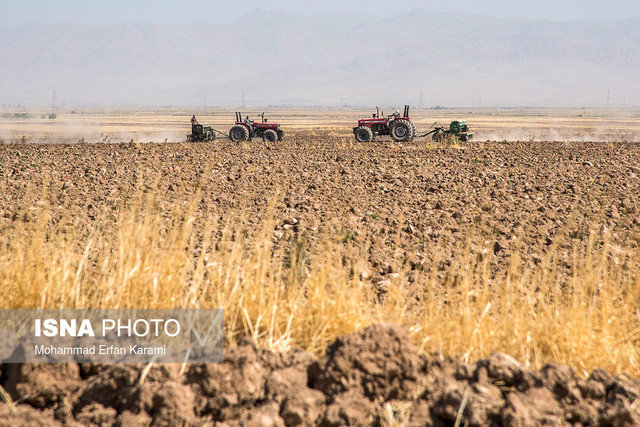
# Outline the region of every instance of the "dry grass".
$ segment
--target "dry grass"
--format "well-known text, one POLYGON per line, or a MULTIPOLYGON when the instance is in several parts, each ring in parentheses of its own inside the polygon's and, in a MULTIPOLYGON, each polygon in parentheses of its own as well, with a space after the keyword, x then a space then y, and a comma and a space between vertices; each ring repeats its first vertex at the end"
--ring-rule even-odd
POLYGON ((519 258, 517 249, 512 255, 509 273, 499 280, 490 280, 491 253, 471 251, 471 241, 463 245, 445 280, 437 273, 437 259, 409 283, 402 272, 383 295, 362 275, 361 242, 359 238, 346 243, 337 233, 325 233, 312 253, 304 241, 293 241, 284 253, 273 252, 273 221, 263 221, 261 230, 251 234, 242 223, 242 211, 227 215, 197 214, 199 197, 161 216, 160 196, 153 192, 141 193, 123 206, 118 218, 99 217, 90 229, 73 226, 73 218, 54 219, 54 208, 43 204, 31 212, 29 222, 15 221, 0 233, 0 306, 4 308, 45 307, 161 308, 178 307, 223 307, 225 335, 228 345, 248 334, 269 347, 285 349, 298 345, 319 354, 334 337, 382 320, 405 324, 422 352, 459 356, 470 361, 501 350, 536 368, 551 361, 567 364, 583 374, 599 367, 640 376, 640 287, 638 254, 608 243, 606 233, 593 233, 575 248, 574 269, 568 277, 557 256, 560 249, 550 248, 548 257, 537 265, 519 258))

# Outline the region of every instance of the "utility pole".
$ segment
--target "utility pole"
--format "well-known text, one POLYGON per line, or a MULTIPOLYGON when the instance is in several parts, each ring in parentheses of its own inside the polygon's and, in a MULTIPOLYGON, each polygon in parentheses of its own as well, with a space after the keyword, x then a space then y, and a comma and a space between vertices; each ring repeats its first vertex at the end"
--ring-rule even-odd
POLYGON ((244 89, 242 92, 242 99, 241 108, 244 109, 246 108, 245 95, 244 89))
POLYGON ((51 107, 53 109, 57 109, 56 91, 54 88, 53 93, 51 107))
POLYGON ((419 102, 419 106, 422 110, 423 106, 423 92, 421 88, 420 93, 419 102))
POLYGON ((611 108, 610 107, 610 88, 607 92, 607 109, 611 108))
POLYGON ((478 107, 481 108, 482 108, 482 99, 481 97, 479 98, 478 107))

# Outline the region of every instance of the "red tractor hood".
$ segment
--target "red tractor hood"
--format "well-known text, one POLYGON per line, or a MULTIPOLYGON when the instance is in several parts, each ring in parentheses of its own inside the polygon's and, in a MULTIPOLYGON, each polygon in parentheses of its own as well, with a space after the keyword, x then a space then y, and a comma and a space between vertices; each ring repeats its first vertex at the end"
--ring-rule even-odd
POLYGON ((373 118, 369 119, 362 119, 358 120, 358 125, 359 127, 364 126, 370 127, 370 126, 378 124, 384 124, 388 123, 388 118, 373 118))
POLYGON ((267 123, 255 122, 250 125, 244 122, 236 122, 236 125, 242 125, 248 127, 252 126, 253 128, 267 130, 265 129, 269 129, 278 130, 280 125, 276 123, 267 123))

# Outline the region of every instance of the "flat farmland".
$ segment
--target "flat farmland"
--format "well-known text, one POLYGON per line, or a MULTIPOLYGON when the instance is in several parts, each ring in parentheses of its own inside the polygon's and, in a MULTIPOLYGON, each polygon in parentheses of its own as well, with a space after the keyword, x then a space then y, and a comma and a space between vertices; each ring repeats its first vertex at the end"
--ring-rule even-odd
MULTIPOLYGON (((190 132, 189 121, 192 114, 197 116, 200 123, 209 124, 226 133, 233 123, 234 110, 206 108, 182 109, 140 109, 126 108, 110 110, 92 109, 29 110, 4 107, 0 109, 0 138, 6 141, 16 140, 23 137, 32 142, 77 142, 81 140, 88 142, 176 142, 186 141, 186 134, 190 132), (55 120, 47 117, 53 111, 56 115, 55 120)), ((640 111, 632 109, 617 110, 547 109, 425 109, 413 108, 410 114, 419 132, 428 130, 434 122, 446 124, 453 120, 467 120, 477 140, 540 141, 597 141, 601 142, 630 141, 638 142, 640 131, 640 111)), ((282 109, 265 107, 244 112, 243 116, 249 114, 254 120, 258 120, 258 114, 264 111, 269 121, 281 123, 286 131, 323 131, 350 139, 352 127, 356 125, 357 119, 369 117, 373 111, 353 108, 335 109, 282 109)), ((390 108, 381 108, 387 114, 394 111, 390 108)))
MULTIPOLYGON (((639 368, 640 308, 640 147, 632 118, 525 115, 466 115, 479 140, 447 146, 430 141, 355 143, 348 127, 363 111, 277 112, 269 117, 290 129, 284 142, 268 144, 258 140, 234 144, 225 139, 204 143, 179 142, 188 131, 188 112, 86 113, 85 136, 70 134, 71 113, 48 119, 3 119, 8 137, 0 149, 0 308, 99 307, 120 308, 223 307, 226 363, 215 367, 192 365, 183 372, 149 364, 147 381, 134 386, 144 368, 133 366, 89 368, 74 364, 42 367, 3 367, 3 385, 14 399, 20 398, 58 420, 118 419, 120 423, 183 420, 245 424, 257 413, 270 417, 345 423, 345 410, 389 424, 398 417, 422 423, 453 422, 466 399, 478 425, 519 416, 536 421, 602 423, 636 419, 638 408, 625 403, 639 392, 639 368), (522 412, 507 393, 528 396, 527 406, 544 400, 549 413, 522 412), (510 133, 518 124, 541 137, 489 137, 510 133), (69 380, 51 388, 45 380, 62 374, 69 380), (126 395, 131 406, 105 400, 110 395, 126 395), (114 378, 119 378, 109 393, 94 393, 114 378), (261 387, 242 381, 248 369, 261 387), (578 138, 542 137, 551 130, 578 138), (52 410, 71 403, 73 411, 52 410), (593 139, 602 130, 612 138, 593 139), (382 378, 373 366, 385 366, 382 378), (364 386, 375 377, 375 390, 364 386), (373 408, 372 399, 386 404, 373 408)), ((461 111, 434 114, 417 111, 418 128, 463 117, 461 111)), ((224 128, 232 111, 198 115, 200 120, 224 128)), ((38 417, 21 406, 19 417, 38 417)))
MULTIPOLYGON (((584 282, 587 273, 591 280, 611 279, 612 292, 623 289, 599 262, 616 269, 635 293, 623 295, 637 298, 636 253, 640 239, 637 215, 640 201, 639 143, 490 142, 447 148, 413 142, 400 147, 390 143, 355 144, 323 134, 309 137, 292 136, 282 143, 269 145, 254 141, 237 145, 226 141, 192 144, 6 144, 2 146, 0 227, 5 238, 3 284, 14 289, 1 299, 4 307, 41 305, 112 306, 164 305, 167 301, 214 306, 222 296, 195 290, 215 288, 209 267, 245 268, 233 254, 265 266, 264 276, 243 279, 249 287, 266 281, 276 287, 294 280, 296 286, 305 286, 319 274, 326 280, 334 273, 341 286, 366 292, 362 302, 376 312, 392 297, 401 299, 408 320, 423 314, 426 296, 438 310, 433 316, 447 316, 439 304, 456 297, 482 311, 488 304, 493 307, 488 316, 500 324, 514 315, 490 300, 509 290, 516 293, 515 301, 537 304, 529 295, 556 304, 565 291, 584 282), (163 256, 174 260, 182 278, 157 295, 153 293, 153 274, 139 277, 139 291, 117 292, 108 279, 127 275, 136 263, 103 264, 128 245, 151 252, 156 258, 145 258, 151 271, 166 266, 163 256), (19 277, 30 270, 15 259, 26 263, 32 256, 36 273, 45 275, 37 287, 33 277, 19 277), (80 275, 60 276, 56 269, 82 266, 80 275), (60 249, 60 266, 46 259, 60 249), (63 291, 74 276, 76 294, 63 291), (140 227, 140 235, 122 233, 140 227), (183 243, 189 250, 172 254, 183 243), (60 288, 45 285, 61 279, 60 288), (211 257, 219 260, 210 266, 205 261, 211 257), (550 294, 535 291, 548 286, 550 294), (592 271, 595 256, 599 270, 592 271), (504 288, 515 281, 520 286, 504 288), (40 246, 38 235, 47 242, 40 246)), ((429 338, 434 350, 463 354, 471 347, 478 356, 496 347, 516 345, 510 331, 502 330, 504 343, 494 337, 481 347, 457 339, 457 326, 446 336, 429 338)), ((332 333, 307 342, 302 329, 298 344, 319 352, 332 333)), ((537 352, 524 354, 535 365, 559 356, 537 352)), ((566 325, 550 319, 542 332, 566 331, 566 325)), ((628 333, 636 327, 637 310, 626 311, 628 333)), ((606 353, 588 363, 612 363, 606 353)), ((229 330, 231 339, 245 327, 239 324, 229 330)), ((532 307, 522 307, 522 318, 529 318, 532 307)), ((628 336, 630 346, 637 344, 637 332, 628 336)), ((468 340, 484 340, 477 330, 468 340)), ((487 324, 486 334, 497 333, 487 324)), ((477 317, 465 318, 474 326, 477 317)), ((632 308, 638 300, 625 300, 632 308)))

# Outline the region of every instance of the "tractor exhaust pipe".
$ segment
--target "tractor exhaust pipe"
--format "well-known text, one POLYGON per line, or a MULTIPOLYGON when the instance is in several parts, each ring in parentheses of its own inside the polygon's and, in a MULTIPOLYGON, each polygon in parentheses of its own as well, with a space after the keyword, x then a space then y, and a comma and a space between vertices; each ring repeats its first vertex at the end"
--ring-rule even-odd
POLYGON ((404 116, 402 117, 408 118, 409 116, 409 105, 405 105, 404 110, 404 116))

